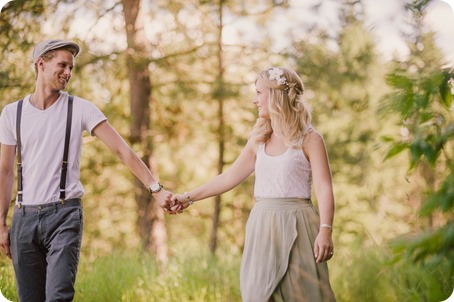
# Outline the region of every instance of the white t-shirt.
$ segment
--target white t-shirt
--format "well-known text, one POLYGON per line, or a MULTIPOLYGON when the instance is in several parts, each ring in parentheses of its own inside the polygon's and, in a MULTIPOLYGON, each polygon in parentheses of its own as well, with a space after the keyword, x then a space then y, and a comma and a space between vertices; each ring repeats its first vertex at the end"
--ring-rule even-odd
MULTIPOLYGON (((25 97, 23 104, 21 122, 21 134, 23 173, 23 205, 30 205, 44 204, 58 201, 60 192, 61 163, 62 163, 66 130, 68 93, 62 92, 58 100, 50 107, 41 111, 30 104, 30 96, 25 97)), ((82 133, 87 130, 91 135, 93 129, 100 123, 106 120, 105 115, 92 103, 84 99, 74 96, 71 134, 68 159, 68 168, 66 182, 66 198, 82 198, 84 191, 80 179, 80 161, 82 146, 82 133)), ((0 143, 6 145, 17 145, 16 129, 17 101, 4 107, 0 117, 0 143)))

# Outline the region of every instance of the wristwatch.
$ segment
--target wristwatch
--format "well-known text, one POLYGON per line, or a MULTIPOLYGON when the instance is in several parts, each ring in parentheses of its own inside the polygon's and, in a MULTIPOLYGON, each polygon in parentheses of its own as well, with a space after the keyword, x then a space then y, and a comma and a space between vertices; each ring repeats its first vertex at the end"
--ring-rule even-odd
POLYGON ((160 191, 164 187, 158 182, 153 182, 149 187, 150 194, 151 193, 156 193, 160 191))

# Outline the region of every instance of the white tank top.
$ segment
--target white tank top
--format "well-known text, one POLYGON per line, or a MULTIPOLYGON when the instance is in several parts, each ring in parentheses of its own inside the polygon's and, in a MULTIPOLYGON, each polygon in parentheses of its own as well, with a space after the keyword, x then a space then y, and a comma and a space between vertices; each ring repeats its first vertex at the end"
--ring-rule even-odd
POLYGON ((309 162, 301 149, 288 148, 286 152, 278 156, 270 156, 265 153, 265 144, 258 145, 255 167, 255 179, 254 196, 264 198, 311 198, 311 192, 312 178, 311 167, 309 162))

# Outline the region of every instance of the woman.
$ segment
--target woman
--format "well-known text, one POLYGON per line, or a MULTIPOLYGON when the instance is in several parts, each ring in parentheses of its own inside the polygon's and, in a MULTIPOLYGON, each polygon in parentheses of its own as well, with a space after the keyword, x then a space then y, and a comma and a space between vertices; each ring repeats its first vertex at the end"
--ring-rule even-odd
POLYGON ((246 228, 246 235, 240 275, 241 293, 244 302, 289 301, 336 301, 330 286, 326 261, 333 257, 332 226, 334 214, 334 200, 330 167, 323 136, 311 126, 311 115, 302 98, 303 92, 303 84, 299 76, 290 68, 278 67, 271 67, 260 72, 256 81, 256 95, 252 102, 258 107, 259 117, 244 149, 234 163, 228 170, 202 185, 191 191, 174 195, 171 200, 177 205, 172 209, 176 212, 183 210, 196 201, 223 193, 235 187, 255 171, 255 181, 254 194, 256 202, 250 214, 246 228), (312 179, 319 206, 320 216, 311 203, 311 193, 312 179))

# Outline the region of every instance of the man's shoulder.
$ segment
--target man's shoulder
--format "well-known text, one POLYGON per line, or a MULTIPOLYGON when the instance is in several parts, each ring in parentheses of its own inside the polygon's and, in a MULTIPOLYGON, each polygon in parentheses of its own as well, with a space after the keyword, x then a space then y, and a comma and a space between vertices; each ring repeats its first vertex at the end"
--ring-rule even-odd
POLYGON ((19 99, 21 100, 17 100, 7 104, 8 105, 5 105, 1 111, 3 114, 3 112, 7 112, 16 111, 18 103, 20 103, 18 102, 24 99, 19 99))
POLYGON ((74 104, 79 106, 86 107, 97 107, 94 103, 84 98, 74 95, 68 94, 68 99, 70 96, 73 97, 74 104))
POLYGON ((100 108, 94 103, 84 98, 74 95, 70 95, 72 96, 74 101, 73 102, 74 111, 73 112, 79 116, 84 117, 89 117, 93 116, 100 117, 104 119, 105 119, 105 117, 100 108))
POLYGON ((75 103, 76 102, 89 102, 89 101, 79 96, 71 94, 67 92, 64 92, 66 99, 66 100, 70 98, 68 97, 72 97, 75 103))

